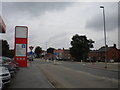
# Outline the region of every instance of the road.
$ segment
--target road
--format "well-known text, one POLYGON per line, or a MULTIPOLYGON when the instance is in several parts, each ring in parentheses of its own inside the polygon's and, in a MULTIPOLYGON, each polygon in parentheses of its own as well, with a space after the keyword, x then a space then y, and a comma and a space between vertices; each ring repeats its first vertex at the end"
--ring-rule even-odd
MULTIPOLYGON (((98 68, 94 68, 94 67, 88 67, 87 65, 89 65, 84 63, 74 63, 74 62, 73 63, 72 62, 62 62, 62 64, 61 65, 68 68, 75 69, 75 70, 79 70, 79 71, 86 72, 86 73, 89 73, 97 76, 100 76, 100 77, 111 78, 116 80, 118 79, 118 72, 117 71, 105 70, 105 69, 98 69, 98 68), (74 64, 73 63, 74 63, 74 64)), ((93 65, 94 66, 94 64, 93 65)), ((104 67, 104 66, 103 67, 104 67)))
POLYGON ((14 84, 10 87, 13 88, 118 88, 118 82, 117 78, 118 76, 118 72, 114 71, 106 70, 90 67, 86 67, 86 66, 87 65, 74 62, 65 62, 61 61, 53 63, 53 61, 50 61, 48 62, 41 59, 36 59, 36 60, 29 62, 29 64, 28 68, 22 68, 21 71, 19 71, 14 81, 14 84))
POLYGON ((113 71, 99 69, 87 67, 84 65, 74 62, 56 62, 59 64, 44 64, 40 66, 45 74, 51 82, 52 83, 54 83, 52 84, 56 86, 54 87, 63 88, 61 87, 68 88, 113 88, 118 87, 118 80, 116 78, 118 75, 118 73, 113 71))

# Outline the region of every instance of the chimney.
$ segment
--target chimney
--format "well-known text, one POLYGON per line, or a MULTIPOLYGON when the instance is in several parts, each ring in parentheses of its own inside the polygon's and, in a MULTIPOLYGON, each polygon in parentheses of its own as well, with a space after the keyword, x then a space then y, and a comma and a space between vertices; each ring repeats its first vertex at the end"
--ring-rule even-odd
POLYGON ((116 44, 114 44, 113 47, 116 48, 116 44))
POLYGON ((105 46, 108 47, 108 45, 105 46))

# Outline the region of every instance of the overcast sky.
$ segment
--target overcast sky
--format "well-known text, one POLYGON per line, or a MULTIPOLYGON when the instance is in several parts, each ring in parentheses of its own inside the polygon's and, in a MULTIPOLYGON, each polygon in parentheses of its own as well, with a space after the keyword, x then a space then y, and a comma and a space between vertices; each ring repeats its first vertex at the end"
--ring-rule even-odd
POLYGON ((60 48, 67 48, 71 47, 70 42, 73 35, 77 34, 82 35, 86 35, 88 39, 91 39, 95 41, 94 45, 94 49, 97 49, 104 45, 103 21, 102 10, 101 8, 100 10, 100 5, 104 5, 105 9, 106 23, 107 39, 107 43, 110 47, 111 46, 116 43, 118 48, 118 3, 116 2, 4 2, 0 5, 2 5, 2 17, 6 25, 6 30, 7 30, 6 34, 2 34, 2 38, 7 40, 10 45, 10 48, 13 49, 14 47, 14 36, 15 26, 21 25, 25 25, 28 26, 29 30, 29 40, 28 42, 30 47, 31 45, 35 47, 40 46, 44 49, 46 49, 46 44, 48 46, 47 47, 60 48))

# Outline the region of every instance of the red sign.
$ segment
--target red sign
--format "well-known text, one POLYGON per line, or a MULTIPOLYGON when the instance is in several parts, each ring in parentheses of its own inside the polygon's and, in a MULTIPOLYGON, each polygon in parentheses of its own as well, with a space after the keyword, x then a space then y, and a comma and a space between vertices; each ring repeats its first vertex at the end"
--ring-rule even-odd
POLYGON ((16 26, 15 29, 15 44, 14 48, 15 46, 14 53, 14 59, 17 63, 18 61, 19 66, 22 67, 27 67, 27 50, 28 42, 27 44, 28 40, 28 30, 27 26, 16 26))

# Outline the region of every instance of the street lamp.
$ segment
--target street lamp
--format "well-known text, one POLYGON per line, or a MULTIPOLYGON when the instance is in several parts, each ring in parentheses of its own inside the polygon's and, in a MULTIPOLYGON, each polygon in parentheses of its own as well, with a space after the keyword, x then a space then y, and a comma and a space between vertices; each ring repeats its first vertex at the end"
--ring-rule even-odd
POLYGON ((103 15, 104 27, 104 33, 105 45, 105 68, 107 68, 107 64, 106 55, 106 33, 105 20, 105 11, 104 6, 100 6, 101 9, 103 9, 103 15))

